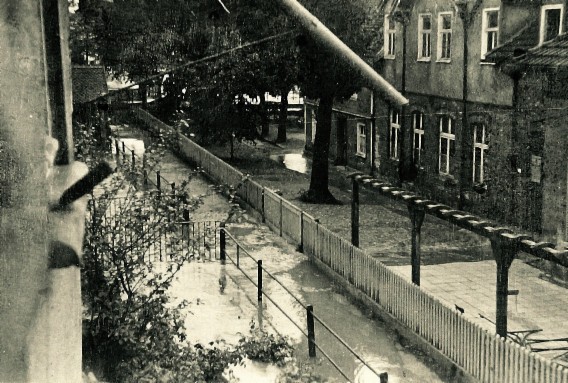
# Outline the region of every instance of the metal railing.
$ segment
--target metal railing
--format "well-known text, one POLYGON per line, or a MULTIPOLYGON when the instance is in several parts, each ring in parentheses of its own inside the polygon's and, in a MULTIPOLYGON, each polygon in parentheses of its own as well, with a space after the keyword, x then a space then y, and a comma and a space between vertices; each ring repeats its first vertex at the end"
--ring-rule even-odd
POLYGON ((325 322, 315 313, 313 305, 305 304, 273 274, 268 271, 261 259, 254 258, 238 240, 221 224, 220 231, 220 261, 225 262, 227 258, 231 263, 235 265, 245 277, 249 281, 257 288, 257 298, 259 305, 264 296, 297 328, 308 341, 308 354, 311 358, 316 357, 316 348, 348 382, 352 382, 347 373, 341 369, 339 365, 316 341, 314 321, 316 321, 351 354, 380 379, 380 383, 388 383, 388 373, 385 372, 379 373, 372 367, 340 336, 325 322), (274 281, 306 311, 306 330, 299 324, 263 289, 263 275, 266 275, 274 281), (257 274, 256 281, 241 268, 241 258, 242 254, 256 263, 257 274), (231 240, 235 244, 234 258, 229 255, 227 244, 227 238, 231 240))

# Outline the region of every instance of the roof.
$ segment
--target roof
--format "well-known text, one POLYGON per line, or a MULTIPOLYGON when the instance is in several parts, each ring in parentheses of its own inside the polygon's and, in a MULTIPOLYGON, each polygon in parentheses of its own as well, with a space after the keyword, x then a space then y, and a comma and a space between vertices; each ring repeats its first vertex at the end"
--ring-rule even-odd
POLYGON ((522 55, 538 45, 539 41, 539 27, 538 22, 534 21, 523 28, 515 35, 510 39, 486 54, 485 61, 496 63, 501 63, 522 55))
POLYGON ((543 44, 543 45, 529 50, 526 55, 520 57, 512 62, 515 64, 534 67, 553 68, 568 67, 568 34, 561 34, 554 39, 543 44))
POLYGON ((72 68, 73 103, 78 104, 87 103, 93 101, 99 97, 108 93, 105 70, 103 66, 96 66, 74 65, 72 68))

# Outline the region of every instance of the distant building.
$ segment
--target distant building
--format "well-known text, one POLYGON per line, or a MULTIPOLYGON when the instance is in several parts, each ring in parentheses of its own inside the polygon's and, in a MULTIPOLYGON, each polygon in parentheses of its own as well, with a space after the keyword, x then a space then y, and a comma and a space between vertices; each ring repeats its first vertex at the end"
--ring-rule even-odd
MULTIPOLYGON (((556 240, 568 240, 568 160, 566 131, 564 127, 568 82, 568 39, 564 33, 567 26, 564 3, 559 1, 542 3, 528 0, 485 0, 474 2, 447 0, 385 1, 382 11, 382 23, 377 27, 383 41, 381 75, 411 101, 408 106, 399 109, 378 96, 372 113, 370 91, 364 90, 342 105, 335 104, 330 151, 330 161, 368 171, 374 166, 382 177, 398 183, 402 174, 420 194, 483 216, 518 226, 556 240), (371 133, 374 113, 377 134, 371 133)), ((317 103, 306 101, 305 113, 306 149, 310 150, 315 136, 317 103)))
POLYGON ((514 186, 518 195, 522 196, 525 202, 517 208, 528 210, 521 215, 533 221, 533 228, 543 233, 546 237, 559 242, 568 240, 568 128, 566 124, 568 120, 568 37, 564 32, 566 24, 564 13, 565 3, 551 3, 539 5, 529 1, 505 2, 502 10, 523 16, 523 22, 519 21, 508 30, 509 39, 499 47, 488 54, 487 60, 495 62, 500 70, 509 75, 514 82, 512 135, 515 157, 515 167, 519 169, 519 182, 514 186))

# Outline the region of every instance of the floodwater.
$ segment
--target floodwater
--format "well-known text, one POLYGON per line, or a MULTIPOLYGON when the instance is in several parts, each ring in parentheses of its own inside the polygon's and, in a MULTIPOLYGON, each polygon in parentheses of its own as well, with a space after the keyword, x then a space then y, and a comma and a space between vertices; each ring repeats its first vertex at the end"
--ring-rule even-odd
MULTIPOLYGON (((405 382, 414 383, 443 382, 431 369, 397 341, 395 335, 381 323, 371 319, 336 289, 334 283, 311 264, 308 258, 245 213, 228 222, 228 228, 255 259, 262 259, 264 268, 277 278, 300 302, 265 273, 263 287, 265 293, 291 318, 287 318, 266 296, 259 305, 256 288, 243 273, 244 271, 255 283, 257 279, 257 263, 240 252, 240 270, 228 260, 224 265, 217 260, 202 259, 185 265, 178 273, 170 291, 174 301, 185 299, 191 303, 186 309, 186 324, 188 339, 193 343, 208 344, 213 341, 234 345, 242 337, 250 334, 251 322, 269 332, 286 336, 294 346, 300 360, 307 361, 307 340, 302 332, 306 330, 306 311, 302 305, 313 304, 315 315, 328 325, 376 371, 388 373, 390 383, 405 382)), ((351 381, 358 383, 379 383, 379 378, 356 358, 316 320, 315 327, 316 342, 338 365, 351 381)), ((230 206, 226 199, 215 193, 203 178, 194 177, 188 186, 192 194, 206 196, 195 217, 200 220, 226 220, 230 206)), ((229 381, 275 383, 282 371, 274 365, 247 361, 245 366, 234 366, 226 375, 229 381)), ((171 182, 177 182, 186 177, 188 168, 170 153, 162 158, 162 175, 171 182)), ((344 382, 345 378, 317 350, 317 357, 312 359, 315 371, 330 382, 344 382)), ((122 138, 130 138, 127 145, 143 151, 143 145, 135 134, 122 131, 122 138)), ((236 259, 236 244, 228 237, 227 249, 229 257, 236 259)), ((283 159, 286 166, 293 166, 295 155, 290 162, 283 159)))
POLYGON ((307 174, 309 168, 309 164, 308 159, 304 157, 302 153, 290 153, 286 154, 271 155, 270 159, 280 163, 284 164, 285 167, 289 169, 303 174, 307 174))
MULTIPOLYGON (((315 314, 344 340, 378 373, 385 372, 389 373, 389 382, 443 382, 440 378, 414 355, 398 343, 394 334, 380 323, 371 319, 336 289, 332 281, 311 264, 305 255, 295 252, 292 247, 266 229, 250 221, 229 225, 229 232, 233 233, 254 258, 262 259, 264 268, 278 279, 302 304, 298 302, 274 280, 265 273, 263 277, 263 291, 291 318, 287 318, 266 296, 259 305, 257 298, 257 289, 242 272, 247 274, 253 281, 257 281, 257 262, 240 252, 240 270, 228 260, 225 266, 216 261, 195 262, 187 265, 180 271, 171 291, 173 296, 191 301, 186 322, 189 337, 192 342, 205 344, 219 339, 234 345, 244 335, 248 335, 251 322, 271 333, 276 333, 289 337, 302 360, 307 360, 307 340, 302 333, 306 328, 306 309, 301 305, 313 305, 315 314)), ((379 378, 356 358, 316 320, 315 331, 317 344, 323 348, 353 382, 362 383, 379 383, 379 378)), ((237 368, 232 372, 243 382, 275 382, 280 371, 277 367, 248 362, 246 368, 237 368)), ((346 380, 319 352, 314 362, 315 371, 331 382, 342 382, 346 380)), ((235 243, 228 239, 228 251, 231 258, 236 259, 235 243)))

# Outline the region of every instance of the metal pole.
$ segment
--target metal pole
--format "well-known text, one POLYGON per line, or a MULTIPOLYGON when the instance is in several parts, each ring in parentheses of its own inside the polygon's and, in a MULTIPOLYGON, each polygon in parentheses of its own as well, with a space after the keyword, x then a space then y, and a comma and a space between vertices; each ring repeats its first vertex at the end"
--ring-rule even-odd
POLYGON ((508 297, 509 293, 508 288, 508 281, 509 269, 513 261, 516 256, 517 250, 514 244, 507 243, 503 240, 497 240, 493 239, 491 242, 493 252, 497 265, 496 269, 497 273, 496 278, 496 333, 502 337, 506 337, 508 333, 507 327, 508 323, 507 311, 508 309, 508 297))
POLYGON ((411 254, 412 276, 412 282, 420 287, 420 276, 421 254, 420 243, 421 245, 421 227, 423 223, 425 215, 424 209, 418 208, 414 206, 408 205, 408 209, 410 214, 411 222, 411 254))
POLYGON ((353 178, 352 185, 352 193, 351 216, 351 241, 354 246, 359 247, 359 189, 359 185, 357 181, 353 178))
POLYGON ((131 149, 132 166, 133 171, 135 168, 135 153, 133 149, 131 149))
POLYGON ((287 13, 296 18, 303 27, 316 39, 345 61, 344 62, 360 73, 367 81, 372 88, 381 92, 391 101, 398 106, 404 105, 410 102, 389 83, 381 77, 378 73, 356 54, 313 15, 295 0, 279 0, 287 13))
POLYGON ((225 264, 226 260, 226 242, 225 223, 221 221, 220 226, 220 260, 222 264, 225 264))
POLYGON ((257 263, 257 276, 258 280, 257 289, 257 298, 259 302, 262 301, 262 260, 258 260, 257 263))
POLYGON ((307 305, 306 309, 307 311, 307 318, 308 340, 308 345, 309 357, 316 357, 315 330, 313 312, 313 305, 307 305))

